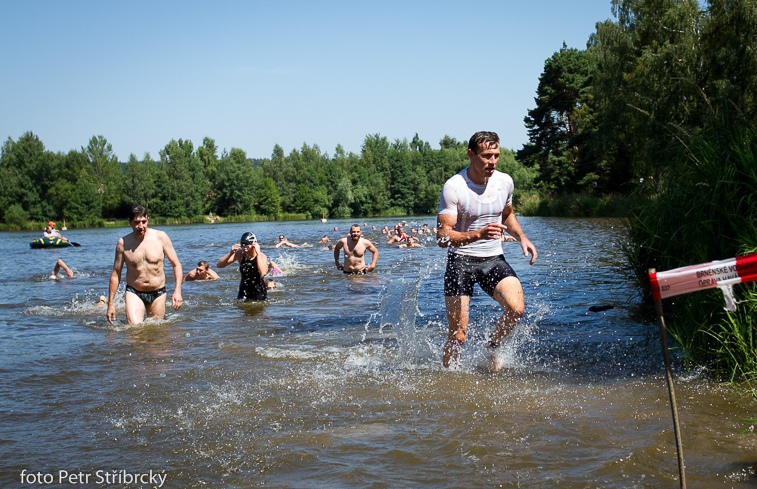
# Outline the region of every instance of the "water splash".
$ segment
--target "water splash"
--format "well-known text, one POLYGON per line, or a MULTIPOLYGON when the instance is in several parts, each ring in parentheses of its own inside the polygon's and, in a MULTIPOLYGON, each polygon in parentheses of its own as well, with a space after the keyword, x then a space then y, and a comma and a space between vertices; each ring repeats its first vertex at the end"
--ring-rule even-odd
POLYGON ((378 323, 378 332, 379 336, 390 335, 397 341, 392 356, 396 356, 394 363, 403 368, 408 368, 427 363, 438 356, 435 347, 430 340, 432 333, 426 324, 419 328, 416 324, 416 318, 422 315, 418 307, 418 298, 422 281, 430 276, 430 272, 434 264, 432 259, 417 265, 410 263, 411 256, 405 256, 393 265, 380 296, 380 310, 371 316, 365 326, 364 342, 371 331, 371 325, 378 323))
MULTIPOLYGON (((24 313, 32 316, 55 317, 85 317, 94 314, 105 314, 106 303, 101 302, 101 298, 106 298, 98 294, 92 289, 84 292, 82 296, 77 293, 70 301, 69 303, 63 306, 32 306, 27 308, 24 313)), ((124 301, 122 295, 120 299, 117 297, 115 303, 117 310, 124 311, 124 301)))
POLYGON ((273 258, 269 255, 269 260, 273 261, 281 272, 281 275, 287 275, 308 268, 298 260, 298 258, 294 252, 282 252, 273 258))

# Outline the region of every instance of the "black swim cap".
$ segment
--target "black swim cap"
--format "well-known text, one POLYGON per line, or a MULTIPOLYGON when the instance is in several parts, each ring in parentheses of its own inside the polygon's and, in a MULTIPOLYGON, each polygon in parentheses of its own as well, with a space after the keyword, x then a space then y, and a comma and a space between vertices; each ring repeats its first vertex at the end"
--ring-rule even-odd
POLYGON ((256 237, 253 233, 249 232, 245 232, 242 236, 240 240, 240 244, 243 246, 248 246, 252 244, 257 243, 256 237))

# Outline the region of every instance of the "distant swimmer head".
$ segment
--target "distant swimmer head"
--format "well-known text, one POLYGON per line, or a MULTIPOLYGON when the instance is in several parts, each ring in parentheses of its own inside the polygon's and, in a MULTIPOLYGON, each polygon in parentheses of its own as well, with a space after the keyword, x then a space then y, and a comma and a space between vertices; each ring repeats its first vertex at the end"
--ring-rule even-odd
POLYGON ((240 244, 243 246, 249 246, 253 244, 257 243, 257 241, 256 237, 253 233, 249 232, 245 232, 242 236, 240 240, 240 244))

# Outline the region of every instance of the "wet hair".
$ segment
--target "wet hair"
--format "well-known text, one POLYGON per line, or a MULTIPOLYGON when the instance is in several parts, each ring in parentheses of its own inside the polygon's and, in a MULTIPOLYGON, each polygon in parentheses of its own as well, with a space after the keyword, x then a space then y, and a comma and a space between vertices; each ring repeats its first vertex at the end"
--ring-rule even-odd
POLYGON ((356 228, 361 229, 361 226, 358 224, 354 224, 350 227, 351 231, 352 229, 358 227, 356 228))
POLYGON ((473 151, 477 155, 482 145, 488 148, 494 145, 499 145, 499 139, 498 135, 494 132, 483 131, 479 131, 474 134, 469 140, 468 149, 473 151))
POLYGON ((128 220, 134 220, 135 218, 142 217, 148 218, 148 211, 144 206, 140 205, 135 205, 137 206, 132 207, 128 216, 128 220))
POLYGON ((205 268, 207 271, 209 268, 209 263, 206 261, 200 261, 197 266, 201 266, 205 268))

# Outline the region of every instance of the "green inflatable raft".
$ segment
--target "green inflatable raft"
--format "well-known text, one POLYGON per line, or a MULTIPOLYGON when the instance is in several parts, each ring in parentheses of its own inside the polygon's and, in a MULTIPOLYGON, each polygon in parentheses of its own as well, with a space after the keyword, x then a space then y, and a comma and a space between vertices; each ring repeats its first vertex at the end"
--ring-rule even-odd
POLYGON ((75 246, 77 245, 65 239, 55 238, 39 238, 34 240, 30 243, 30 247, 34 249, 45 248, 59 248, 66 247, 75 246))

